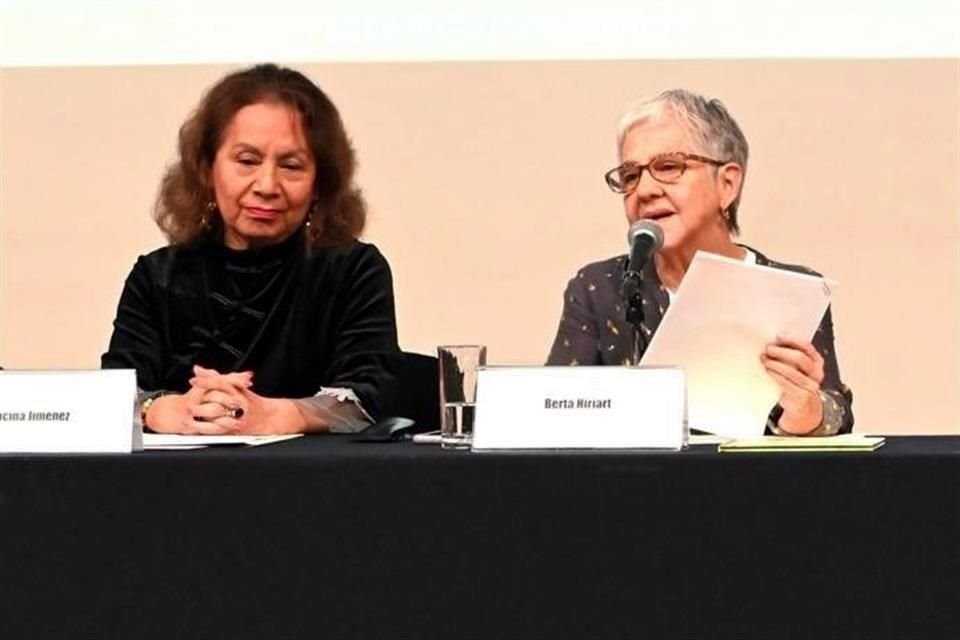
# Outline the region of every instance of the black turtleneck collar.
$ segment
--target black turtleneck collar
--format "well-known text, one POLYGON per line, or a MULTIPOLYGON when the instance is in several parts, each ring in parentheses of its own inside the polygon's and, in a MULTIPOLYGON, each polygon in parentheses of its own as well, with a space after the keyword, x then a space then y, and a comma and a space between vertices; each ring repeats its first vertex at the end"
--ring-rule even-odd
POLYGON ((227 263, 245 267, 264 266, 271 263, 284 261, 296 253, 304 251, 306 245, 305 230, 301 227, 292 235, 279 243, 248 249, 233 249, 225 245, 221 239, 207 239, 208 246, 214 256, 221 258, 227 263))

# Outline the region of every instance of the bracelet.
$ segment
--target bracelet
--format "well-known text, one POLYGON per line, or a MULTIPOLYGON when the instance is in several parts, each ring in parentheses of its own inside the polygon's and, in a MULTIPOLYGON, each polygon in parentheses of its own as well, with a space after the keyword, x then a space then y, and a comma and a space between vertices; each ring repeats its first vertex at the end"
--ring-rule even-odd
POLYGON ((152 405, 156 400, 164 395, 161 391, 160 393, 156 393, 149 396, 143 401, 140 407, 140 411, 141 429, 148 429, 147 420, 147 415, 152 405))
POLYGON ((154 397, 150 397, 145 400, 141 405, 140 414, 141 424, 142 428, 147 428, 147 422, 146 420, 147 414, 155 399, 154 397))

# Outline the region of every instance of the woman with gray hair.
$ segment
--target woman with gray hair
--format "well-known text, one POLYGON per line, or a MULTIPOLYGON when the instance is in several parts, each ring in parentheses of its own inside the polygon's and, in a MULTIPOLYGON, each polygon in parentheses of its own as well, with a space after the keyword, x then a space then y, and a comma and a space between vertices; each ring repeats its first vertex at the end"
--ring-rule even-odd
MULTIPOLYGON (((605 174, 608 186, 622 197, 628 222, 653 221, 663 230, 663 245, 640 271, 639 292, 642 322, 636 328, 645 345, 653 335, 696 252, 705 251, 749 263, 817 275, 805 267, 777 263, 752 248, 734 242, 733 236, 739 233, 737 213, 748 161, 748 144, 740 128, 721 102, 682 90, 671 90, 635 105, 620 120, 617 143, 621 164, 605 174)), ((852 393, 841 381, 834 346, 831 312, 828 308, 812 342, 780 338, 758 354, 766 370, 780 387, 781 395, 768 420, 768 432, 785 435, 832 435, 853 430, 852 393)), ((586 265, 567 285, 561 322, 547 362, 551 365, 584 365, 629 364, 637 348, 634 326, 627 320, 620 288, 629 258, 625 255, 586 265)))

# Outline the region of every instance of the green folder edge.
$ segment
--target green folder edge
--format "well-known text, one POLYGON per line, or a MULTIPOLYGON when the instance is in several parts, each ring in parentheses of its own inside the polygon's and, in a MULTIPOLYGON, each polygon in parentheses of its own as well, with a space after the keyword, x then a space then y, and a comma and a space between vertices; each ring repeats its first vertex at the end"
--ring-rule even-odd
POLYGON ((767 452, 788 453, 796 452, 805 453, 820 453, 869 452, 875 451, 884 445, 885 441, 880 442, 869 446, 838 446, 834 447, 812 446, 764 447, 757 447, 731 446, 732 443, 720 444, 717 448, 718 453, 769 453, 767 452))

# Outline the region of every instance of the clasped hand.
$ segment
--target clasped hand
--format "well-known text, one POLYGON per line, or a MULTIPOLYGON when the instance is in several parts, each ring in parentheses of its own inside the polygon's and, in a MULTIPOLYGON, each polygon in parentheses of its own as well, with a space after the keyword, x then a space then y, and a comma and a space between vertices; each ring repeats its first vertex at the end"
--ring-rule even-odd
POLYGON ((251 434, 262 434, 275 432, 270 426, 274 424, 279 426, 283 423, 271 420, 271 414, 278 409, 277 404, 284 401, 263 397, 252 391, 253 373, 248 371, 224 374, 212 369, 194 366, 189 390, 183 394, 173 394, 160 397, 151 405, 146 417, 149 428, 156 432, 196 435, 251 434))

